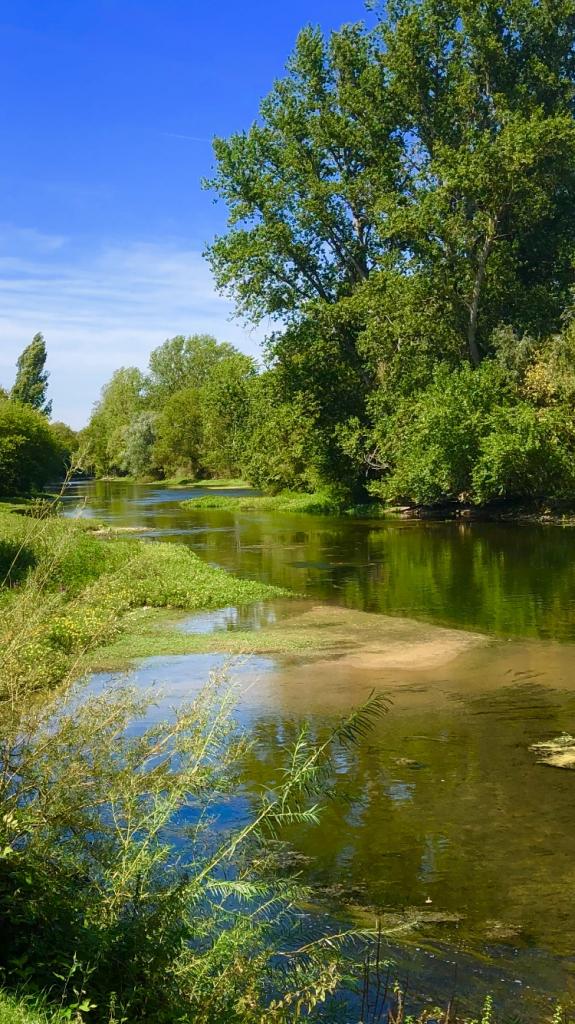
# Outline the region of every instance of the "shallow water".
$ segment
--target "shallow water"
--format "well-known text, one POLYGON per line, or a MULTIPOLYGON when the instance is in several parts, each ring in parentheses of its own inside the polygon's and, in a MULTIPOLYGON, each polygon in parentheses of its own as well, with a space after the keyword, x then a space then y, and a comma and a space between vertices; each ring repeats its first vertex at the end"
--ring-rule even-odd
MULTIPOLYGON (((393 707, 361 747, 341 760, 321 826, 293 831, 289 838, 305 858, 304 869, 332 910, 344 906, 352 918, 364 921, 372 905, 416 918, 417 969, 439 979, 453 959, 472 962, 484 987, 492 989, 499 975, 512 979, 520 994, 533 987, 552 993, 575 988, 575 921, 572 910, 575 873, 575 774, 539 766, 528 748, 533 741, 575 729, 575 530, 550 526, 388 523, 251 513, 189 512, 173 504, 202 491, 167 491, 160 486, 98 483, 72 487, 66 500, 70 512, 84 502, 83 511, 119 525, 147 527, 147 536, 173 537, 190 545, 202 558, 247 576, 288 586, 308 597, 310 608, 319 601, 379 614, 403 616, 490 634, 492 639, 438 663, 385 668, 372 659, 338 657, 260 657, 240 669, 251 684, 239 712, 258 738, 248 771, 248 791, 271 777, 304 716, 319 736, 375 687, 392 695, 393 707), (426 958, 439 952, 443 968, 426 958)), ((143 685, 158 680, 166 693, 157 715, 192 693, 222 656, 198 655, 147 660, 136 673, 143 685)), ((279 602, 250 609, 229 609, 183 619, 181 628, 194 632, 267 628, 302 607, 279 602)), ((372 626, 385 642, 387 619, 373 615, 372 626)))

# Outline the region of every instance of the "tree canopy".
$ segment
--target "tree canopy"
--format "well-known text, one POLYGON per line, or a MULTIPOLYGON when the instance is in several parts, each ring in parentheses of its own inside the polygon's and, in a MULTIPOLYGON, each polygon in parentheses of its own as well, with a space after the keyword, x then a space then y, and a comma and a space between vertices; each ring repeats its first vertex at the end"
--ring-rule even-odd
POLYGON ((41 333, 37 333, 30 344, 26 347, 18 358, 16 379, 12 388, 10 397, 14 400, 38 410, 48 417, 51 413, 52 402, 46 400, 46 393, 49 375, 45 369, 46 357, 46 347, 44 338, 41 333))

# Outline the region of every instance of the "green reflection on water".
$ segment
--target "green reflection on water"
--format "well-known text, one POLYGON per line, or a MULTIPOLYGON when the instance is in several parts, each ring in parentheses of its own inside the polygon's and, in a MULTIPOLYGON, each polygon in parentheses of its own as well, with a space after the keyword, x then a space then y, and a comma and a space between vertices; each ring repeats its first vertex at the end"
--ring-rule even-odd
POLYGON ((532 636, 565 640, 575 639, 575 528, 539 525, 438 523, 370 523, 310 516, 182 510, 177 500, 204 493, 200 490, 167 491, 160 486, 97 482, 73 488, 68 499, 71 505, 85 498, 89 511, 118 525, 145 527, 159 535, 188 543, 201 557, 241 574, 291 588, 300 593, 366 611, 406 616, 506 636, 532 636))

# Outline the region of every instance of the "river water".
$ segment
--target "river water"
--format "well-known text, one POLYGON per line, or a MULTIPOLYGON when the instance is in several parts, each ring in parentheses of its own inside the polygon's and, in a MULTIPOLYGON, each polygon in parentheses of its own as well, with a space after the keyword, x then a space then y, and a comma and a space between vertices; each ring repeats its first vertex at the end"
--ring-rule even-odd
MULTIPOLYGON (((146 529, 145 537, 183 542, 204 560, 244 576, 288 587, 305 598, 304 610, 323 604, 370 613, 371 632, 380 628, 384 641, 389 615, 484 634, 488 639, 442 662, 384 666, 346 658, 258 657, 241 668, 256 681, 240 713, 257 738, 246 781, 248 789, 269 780, 303 717, 319 735, 376 687, 392 696, 392 709, 357 750, 339 766, 321 825, 289 834, 304 871, 332 910, 364 923, 372 922, 375 906, 391 924, 414 922, 404 963, 422 986, 447 991, 456 961, 466 977, 464 990, 477 994, 503 986, 508 1009, 527 1008, 537 991, 552 996, 565 992, 575 997, 575 773, 537 765, 530 743, 575 730, 575 528, 556 526, 352 521, 341 518, 183 510, 177 503, 207 492, 117 482, 73 483, 65 498, 67 514, 92 515, 114 525, 146 529)), ((159 679, 170 701, 191 691, 222 657, 197 655, 145 661, 135 672, 142 684, 159 679)), ((244 627, 295 614, 293 604, 280 602, 256 609, 227 609, 220 614, 189 617, 183 627, 199 631, 244 627)))

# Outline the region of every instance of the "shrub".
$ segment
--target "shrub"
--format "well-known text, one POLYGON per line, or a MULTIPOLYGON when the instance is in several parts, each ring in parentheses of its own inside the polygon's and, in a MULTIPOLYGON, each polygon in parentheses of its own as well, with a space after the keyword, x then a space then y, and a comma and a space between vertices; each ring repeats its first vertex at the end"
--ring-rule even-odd
POLYGON ((574 465, 575 437, 564 417, 549 410, 538 410, 526 403, 521 403, 516 406, 495 410, 490 418, 488 431, 481 439, 478 457, 472 472, 472 489, 475 501, 481 503, 500 498, 542 497, 557 498, 573 497, 575 493, 575 469, 574 465))
POLYGON ((61 455, 59 446, 44 415, 30 407, 8 400, 2 400, 0 404, 0 494, 5 495, 23 494, 35 489, 40 489, 52 478, 61 472, 61 455))
POLYGON ((493 363, 486 363, 478 371, 466 366, 456 372, 443 366, 437 369, 429 386, 417 395, 403 400, 394 416, 386 419, 378 428, 381 459, 389 464, 391 470, 383 482, 384 495, 389 499, 431 504, 447 499, 453 500, 470 495, 473 467, 479 455, 481 438, 488 429, 488 421, 491 409, 505 399, 507 389, 501 369, 493 363))

